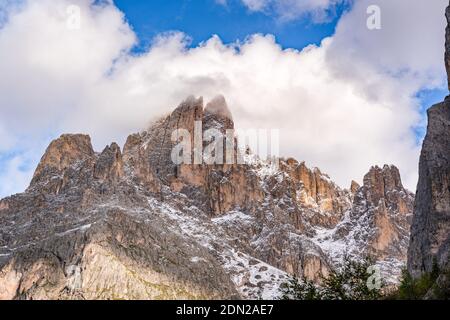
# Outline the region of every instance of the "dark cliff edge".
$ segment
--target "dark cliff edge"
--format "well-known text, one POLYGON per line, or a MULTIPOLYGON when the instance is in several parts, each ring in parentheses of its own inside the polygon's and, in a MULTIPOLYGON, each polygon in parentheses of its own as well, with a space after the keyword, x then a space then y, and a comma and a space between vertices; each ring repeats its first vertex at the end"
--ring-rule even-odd
MULTIPOLYGON (((427 132, 422 149, 419 166, 419 178, 415 202, 410 243, 408 254, 408 270, 414 278, 418 278, 437 269, 441 272, 437 282, 449 284, 449 280, 444 275, 450 267, 450 158, 450 95, 443 102, 435 105, 428 110, 428 123, 427 132)), ((445 63, 449 79, 449 89, 450 87, 450 5, 445 12, 447 18, 445 63)))

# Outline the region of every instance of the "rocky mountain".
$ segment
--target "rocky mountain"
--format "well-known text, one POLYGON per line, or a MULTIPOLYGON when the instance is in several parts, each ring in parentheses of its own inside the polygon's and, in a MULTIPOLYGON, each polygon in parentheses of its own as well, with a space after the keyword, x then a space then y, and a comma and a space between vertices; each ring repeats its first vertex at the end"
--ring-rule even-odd
MULTIPOLYGON (((414 209, 414 216, 411 231, 411 240, 408 255, 408 270, 416 278, 433 270, 435 264, 442 270, 450 270, 450 97, 447 97, 444 102, 438 104, 428 109, 428 127, 421 154, 419 168, 419 179, 414 209)), ((449 90, 450 88, 450 5, 446 11, 448 25, 446 31, 446 45, 445 62, 449 76, 449 90)), ((437 281, 439 282, 450 281, 442 275, 437 281)))
MULTIPOLYGON (((171 156, 180 137, 172 135, 178 128, 194 134, 200 123, 202 132, 212 127, 226 137, 226 129, 234 129, 234 122, 223 97, 218 97, 204 107, 202 99, 190 97, 169 115, 155 122, 145 131, 129 136, 122 150, 115 142, 99 153, 93 150, 89 136, 76 134, 62 136, 50 144, 39 164, 29 187, 24 193, 11 196, 0 201, 0 299, 186 299, 277 298, 279 285, 291 274, 317 281, 339 265, 345 255, 361 258, 368 255, 376 259, 387 281, 395 283, 405 262, 414 197, 402 185, 399 170, 395 166, 372 167, 364 178, 362 186, 353 181, 349 189, 341 188, 317 168, 311 169, 294 159, 265 160, 248 151, 226 155, 243 159, 243 164, 175 164, 171 156)), ((191 142, 197 149, 187 159, 193 160, 204 145, 197 145, 193 138, 191 142)))

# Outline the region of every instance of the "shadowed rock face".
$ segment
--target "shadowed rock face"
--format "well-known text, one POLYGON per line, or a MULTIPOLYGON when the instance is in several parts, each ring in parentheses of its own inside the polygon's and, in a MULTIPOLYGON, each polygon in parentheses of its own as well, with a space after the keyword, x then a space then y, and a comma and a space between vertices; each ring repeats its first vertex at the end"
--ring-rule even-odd
MULTIPOLYGON (((450 76, 450 23, 448 23, 446 29, 445 49, 445 64, 448 76, 449 74, 450 76)), ((446 17, 447 21, 450 21, 450 5, 446 10, 446 17)), ((450 77, 448 77, 448 87, 450 90, 450 77)))
MULTIPOLYGON (((426 272, 431 272, 435 263, 444 272, 450 268, 450 100, 448 96, 445 101, 428 109, 428 124, 426 137, 423 143, 419 166, 419 179, 414 209, 414 216, 411 231, 411 239, 408 254, 408 270, 415 277, 419 277, 426 272)), ((445 61, 450 85, 450 4, 446 11, 448 25, 446 30, 445 61)), ((442 274, 437 281, 438 286, 447 281, 448 286, 449 279, 445 280, 442 274)), ((432 292, 427 296, 432 297, 432 292)))
POLYGON ((426 138, 423 144, 419 167, 419 179, 414 210, 414 217, 411 232, 411 240, 408 258, 408 269, 416 278, 425 272, 431 272, 434 261, 442 268, 449 268, 450 238, 450 101, 448 97, 444 102, 436 105, 428 110, 428 126, 426 138))
POLYGON ((199 122, 201 133, 213 128, 222 136, 235 126, 223 96, 203 108, 203 100, 190 97, 169 115, 157 121, 146 131, 129 136, 122 152, 115 142, 99 153, 94 152, 88 135, 64 135, 50 144, 27 191, 0 201, 0 299, 184 299, 277 298, 279 285, 291 274, 317 281, 332 268, 338 267, 347 252, 357 259, 369 254, 378 260, 386 274, 397 275, 404 262, 413 196, 403 188, 398 170, 392 166, 372 168, 361 186, 354 182, 351 190, 342 189, 317 168, 312 169, 294 159, 280 159, 279 167, 248 152, 242 156, 245 164, 175 164, 171 158, 172 149, 179 141, 173 138, 173 131, 182 128, 193 134, 199 122))

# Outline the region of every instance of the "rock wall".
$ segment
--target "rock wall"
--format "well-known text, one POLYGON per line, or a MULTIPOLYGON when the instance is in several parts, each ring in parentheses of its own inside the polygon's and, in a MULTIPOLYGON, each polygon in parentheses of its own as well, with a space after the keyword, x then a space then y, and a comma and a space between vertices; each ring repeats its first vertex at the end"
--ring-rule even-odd
MULTIPOLYGON (((444 102, 438 104, 428 109, 428 124, 426 137, 423 143, 419 166, 419 179, 414 209, 414 216, 411 231, 411 238, 408 255, 408 270, 415 277, 419 277, 426 272, 431 272, 435 263, 442 269, 450 268, 450 146, 450 97, 447 97, 444 102)), ((445 63, 450 80, 450 4, 446 11, 448 25, 446 30, 445 63)))
POLYGON ((444 102, 434 106, 428 110, 428 123, 427 134, 423 144, 419 167, 419 179, 414 210, 414 217, 411 232, 411 239, 408 257, 408 270, 417 278, 425 272, 431 272, 435 261, 441 268, 448 267, 449 263, 450 241, 450 101, 448 97, 444 102))

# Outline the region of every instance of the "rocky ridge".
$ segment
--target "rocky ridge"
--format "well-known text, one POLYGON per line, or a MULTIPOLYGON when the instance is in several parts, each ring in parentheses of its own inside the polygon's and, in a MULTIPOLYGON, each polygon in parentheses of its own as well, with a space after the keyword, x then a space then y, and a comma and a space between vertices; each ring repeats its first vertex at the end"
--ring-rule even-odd
POLYGON ((122 151, 115 142, 99 153, 93 150, 89 137, 84 135, 64 135, 51 143, 41 160, 29 188, 23 193, 0 200, 0 299, 183 299, 277 298, 279 285, 291 274, 317 281, 338 265, 346 253, 358 259, 368 254, 377 260, 387 281, 395 283, 406 258, 413 197, 402 185, 398 169, 393 166, 373 167, 365 177, 362 187, 353 181, 350 190, 340 188, 325 174, 293 159, 280 159, 278 166, 249 152, 233 155, 243 157, 245 164, 174 164, 171 155, 177 139, 173 140, 173 130, 184 129, 193 134, 199 122, 203 131, 213 127, 223 134, 234 127, 233 118, 222 96, 203 107, 203 100, 190 97, 169 115, 155 122, 148 130, 129 136, 122 151))

